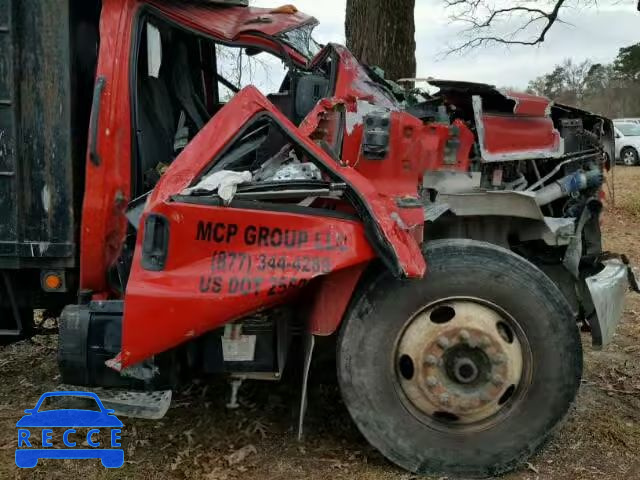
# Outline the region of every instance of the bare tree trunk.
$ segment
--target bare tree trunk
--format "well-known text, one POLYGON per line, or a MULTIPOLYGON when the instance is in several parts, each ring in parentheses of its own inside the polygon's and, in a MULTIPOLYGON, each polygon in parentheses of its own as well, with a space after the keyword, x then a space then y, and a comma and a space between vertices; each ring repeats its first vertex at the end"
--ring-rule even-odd
POLYGON ((414 17, 415 0, 347 0, 346 21, 346 30, 347 46, 361 62, 373 66, 380 66, 385 72, 386 78, 392 80, 410 77, 415 77, 416 71, 415 15, 414 17))

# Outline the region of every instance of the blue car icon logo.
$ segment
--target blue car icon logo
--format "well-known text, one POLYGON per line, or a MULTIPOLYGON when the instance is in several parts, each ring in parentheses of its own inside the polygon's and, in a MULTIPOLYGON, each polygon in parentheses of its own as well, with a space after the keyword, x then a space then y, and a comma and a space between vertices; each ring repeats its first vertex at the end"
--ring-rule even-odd
POLYGON ((51 392, 43 394, 33 409, 24 410, 26 414, 17 422, 18 434, 18 447, 15 453, 15 464, 21 468, 34 468, 40 459, 100 459, 105 468, 120 468, 124 462, 124 453, 120 443, 122 423, 114 414, 114 410, 106 409, 95 393, 70 391, 68 392, 51 392), (40 410, 44 401, 52 397, 82 397, 95 401, 100 410, 68 409, 40 410), (37 438, 34 428, 42 428, 41 437, 41 448, 33 448, 31 442, 37 438), (89 428, 86 435, 77 432, 76 428, 89 428), (77 444, 82 444, 85 440, 89 448, 76 448, 77 444), (109 442, 104 441, 107 433, 109 442))

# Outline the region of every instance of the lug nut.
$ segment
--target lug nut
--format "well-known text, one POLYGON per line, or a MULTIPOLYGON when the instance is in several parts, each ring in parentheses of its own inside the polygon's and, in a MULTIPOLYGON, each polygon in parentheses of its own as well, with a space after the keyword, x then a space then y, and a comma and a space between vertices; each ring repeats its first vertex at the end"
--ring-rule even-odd
POLYGON ((492 383, 496 386, 501 386, 504 384, 504 380, 502 376, 498 374, 492 376, 492 383))
POLYGON ((448 405, 449 403, 449 394, 445 393, 444 392, 441 396, 440 394, 439 400, 442 405, 448 405))
POLYGON ((480 340, 479 345, 482 348, 488 348, 491 344, 490 338, 484 337, 480 340))
POLYGON ((431 366, 435 366, 438 364, 438 360, 436 356, 432 355, 428 355, 425 360, 425 364, 431 366))
POLYGON ((492 399, 491 395, 490 395, 486 392, 482 392, 479 397, 481 402, 487 403, 485 402, 490 402, 492 399))
POLYGON ((480 406, 480 400, 477 398, 472 398, 474 397, 470 398, 469 398, 462 402, 461 407, 465 410, 470 410, 476 408, 480 406))
POLYGON ((435 377, 431 376, 426 379, 426 383, 429 388, 432 388, 438 385, 438 381, 435 377))
POLYGON ((442 336, 438 338, 437 342, 439 346, 443 349, 445 349, 449 347, 450 343, 449 339, 447 337, 443 336, 442 336))
POLYGON ((470 340, 470 334, 468 331, 464 330, 462 330, 459 335, 459 337, 461 341, 466 343, 467 342, 470 340))
POLYGON ((492 363, 495 365, 503 365, 506 361, 506 356, 503 354, 495 354, 491 359, 492 363))

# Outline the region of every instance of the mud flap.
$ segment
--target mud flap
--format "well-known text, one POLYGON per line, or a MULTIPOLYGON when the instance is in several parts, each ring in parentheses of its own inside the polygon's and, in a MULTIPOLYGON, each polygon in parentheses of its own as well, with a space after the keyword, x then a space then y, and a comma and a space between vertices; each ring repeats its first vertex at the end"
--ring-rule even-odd
POLYGON ((614 258, 603 261, 604 269, 596 275, 587 278, 586 282, 596 314, 596 321, 591 324, 592 329, 593 347, 600 348, 607 346, 612 340, 623 313, 625 296, 631 286, 634 291, 637 291, 637 282, 632 268, 626 264, 621 259, 614 258))

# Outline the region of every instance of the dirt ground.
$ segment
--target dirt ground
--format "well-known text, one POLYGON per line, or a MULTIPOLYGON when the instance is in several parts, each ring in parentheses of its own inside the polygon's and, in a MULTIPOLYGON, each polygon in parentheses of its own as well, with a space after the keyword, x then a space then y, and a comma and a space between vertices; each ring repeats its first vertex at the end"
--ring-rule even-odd
MULTIPOLYGON (((127 464, 120 470, 106 470, 96 461, 44 461, 35 470, 20 470, 14 466, 14 452, 17 442, 16 423, 25 408, 31 408, 43 392, 51 390, 57 383, 55 336, 42 337, 0 349, 0 479, 26 478, 167 479, 233 480, 248 478, 273 480, 282 479, 411 479, 415 477, 391 465, 365 442, 349 418, 331 374, 323 374, 329 379, 312 390, 304 443, 297 442, 294 429, 299 394, 293 385, 248 384, 241 392, 242 409, 232 411, 225 409, 227 386, 223 383, 205 386, 198 385, 177 394, 166 418, 159 422, 124 419, 123 442, 127 464)), ((506 480, 560 479, 565 480, 640 479, 640 297, 630 294, 621 326, 613 344, 603 351, 591 351, 588 335, 584 335, 586 369, 576 408, 550 444, 519 471, 502 478, 506 480)), ((640 267, 640 167, 616 169, 616 205, 608 208, 604 223, 607 249, 626 253, 640 267)))

